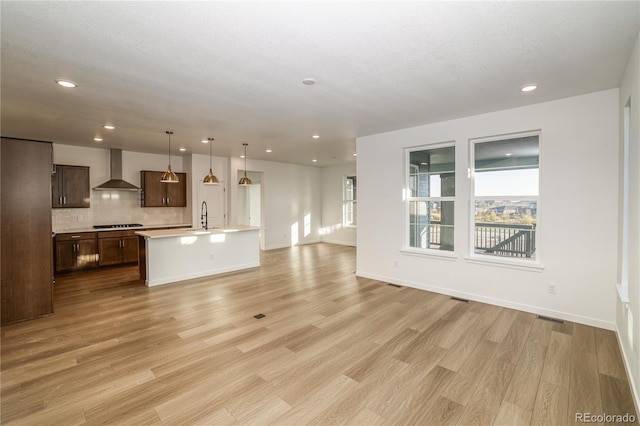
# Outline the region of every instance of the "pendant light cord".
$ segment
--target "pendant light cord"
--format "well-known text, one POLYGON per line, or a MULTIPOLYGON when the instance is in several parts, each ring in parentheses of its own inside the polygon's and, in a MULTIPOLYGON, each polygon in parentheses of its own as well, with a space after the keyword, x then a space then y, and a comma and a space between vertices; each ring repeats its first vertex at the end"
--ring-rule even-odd
POLYGON ((214 138, 208 138, 209 142, 210 152, 210 170, 212 170, 212 145, 214 138))
POLYGON ((170 168, 171 158, 171 146, 170 144, 171 136, 173 133, 174 132, 169 130, 165 133, 168 134, 169 138, 169 148, 168 152, 169 162, 169 166, 170 168))
POLYGON ((243 143, 244 147, 244 164, 245 162, 244 177, 248 176, 247 175, 246 173, 247 171, 247 153, 246 155, 247 149, 247 143, 243 143))

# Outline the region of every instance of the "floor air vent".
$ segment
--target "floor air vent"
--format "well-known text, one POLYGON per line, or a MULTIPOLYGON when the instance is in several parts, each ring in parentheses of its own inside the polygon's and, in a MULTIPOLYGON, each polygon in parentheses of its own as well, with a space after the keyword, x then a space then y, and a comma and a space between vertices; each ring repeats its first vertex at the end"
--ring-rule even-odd
POLYGON ((254 318, 259 319, 263 318, 267 315, 261 313, 256 315, 255 314, 254 318))
POLYGON ((449 298, 456 301, 465 302, 463 303, 467 303, 471 302, 469 300, 457 297, 451 297, 449 298))
POLYGON ((562 320, 555 318, 538 315, 537 318, 543 320, 549 321, 561 324, 562 324, 566 323, 562 320))

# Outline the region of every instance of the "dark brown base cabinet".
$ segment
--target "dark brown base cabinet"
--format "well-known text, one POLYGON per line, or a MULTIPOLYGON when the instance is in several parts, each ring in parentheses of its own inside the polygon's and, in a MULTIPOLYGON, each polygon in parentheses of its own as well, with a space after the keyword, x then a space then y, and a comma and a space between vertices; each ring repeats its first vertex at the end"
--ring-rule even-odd
POLYGON ((0 285, 1 311, 1 323, 6 324, 35 318, 53 313, 53 258, 51 200, 52 142, 32 141, 2 137, 0 146, 1 239, 1 281, 0 285))
POLYGON ((134 263, 138 261, 138 238, 133 231, 113 231, 107 232, 99 233, 98 241, 99 249, 99 266, 107 266, 130 263, 134 263))
POLYGON ((56 273, 77 271, 89 269, 98 266, 98 256, 96 238, 98 233, 92 232, 85 233, 76 233, 60 234, 56 235, 55 244, 55 269, 56 273))
POLYGON ((55 273, 59 275, 90 270, 104 266, 114 266, 124 264, 130 264, 138 262, 138 239, 133 230, 125 230, 121 231, 88 232, 70 233, 63 233, 56 235, 55 246, 55 273))

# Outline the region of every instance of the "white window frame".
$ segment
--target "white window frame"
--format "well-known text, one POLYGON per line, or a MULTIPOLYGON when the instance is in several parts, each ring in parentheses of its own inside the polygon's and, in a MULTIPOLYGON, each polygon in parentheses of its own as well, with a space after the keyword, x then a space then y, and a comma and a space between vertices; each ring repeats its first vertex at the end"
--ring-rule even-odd
POLYGON ((342 184, 343 204, 343 227, 352 228, 357 228, 357 175, 344 175, 342 184), (355 182, 353 186, 356 190, 351 192, 354 194, 351 199, 348 198, 348 194, 347 183, 352 177, 355 182), (353 219, 352 221, 348 221, 349 212, 349 205, 351 205, 351 215, 353 219), (353 212, 356 212, 354 216, 353 212))
POLYGON ((541 238, 541 208, 542 194, 540 182, 540 165, 542 161, 542 143, 541 130, 528 131, 485 137, 469 139, 469 167, 468 171, 469 183, 468 245, 469 249, 465 260, 475 263, 541 272, 544 268, 542 261, 541 238), (520 138, 538 135, 539 161, 538 192, 538 196, 475 196, 475 148, 477 144, 520 138), (489 255, 475 253, 475 213, 476 201, 481 199, 494 200, 535 200, 537 205, 535 241, 536 247, 536 254, 535 259, 489 255))
POLYGON ((454 234, 454 246, 453 250, 444 250, 429 248, 410 247, 410 228, 411 224, 410 209, 410 202, 415 201, 440 202, 445 201, 450 201, 454 203, 454 211, 456 205, 458 194, 456 189, 456 196, 434 197, 411 197, 411 172, 410 156, 412 152, 454 147, 454 172, 457 176, 457 168, 455 154, 456 144, 453 140, 444 142, 408 147, 404 149, 404 178, 405 180, 403 193, 404 211, 404 235, 402 253, 410 255, 414 255, 445 259, 446 260, 454 260, 458 257, 456 253, 457 248, 455 244, 457 223, 455 217, 453 230, 454 234))
MULTIPOLYGON (((626 103, 623 110, 623 139, 622 168, 623 172, 622 193, 622 234, 620 252, 621 250, 621 271, 620 282, 616 285, 619 297, 621 302, 628 306, 629 302, 629 267, 630 261, 629 246, 630 232, 629 228, 630 206, 630 179, 629 175, 630 165, 630 136, 631 106, 631 98, 629 98, 626 103)), ((629 345, 633 347, 633 336, 628 333, 629 341, 629 345)))

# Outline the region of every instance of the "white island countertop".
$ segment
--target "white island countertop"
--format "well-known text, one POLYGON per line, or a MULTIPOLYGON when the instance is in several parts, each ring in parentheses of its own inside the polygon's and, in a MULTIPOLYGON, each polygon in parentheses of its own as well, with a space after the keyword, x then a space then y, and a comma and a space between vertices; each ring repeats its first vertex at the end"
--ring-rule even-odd
POLYGON ((220 228, 201 229, 185 228, 154 230, 142 230, 134 232, 139 236, 140 274, 147 286, 154 286, 246 269, 260 266, 259 232, 261 227, 239 225, 220 228))
POLYGON ((151 239, 159 238, 191 236, 198 235, 204 235, 225 233, 249 231, 260 230, 260 227, 249 226, 245 225, 232 225, 234 226, 220 227, 214 227, 206 229, 182 228, 137 231, 136 234, 151 239))

